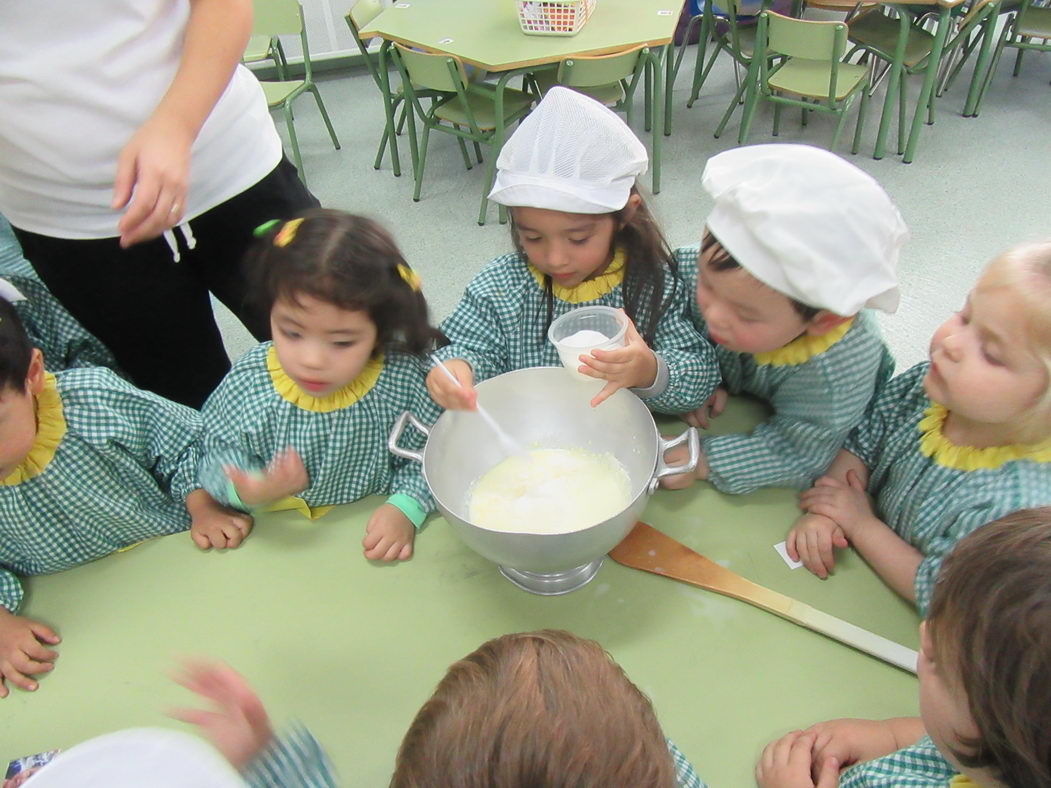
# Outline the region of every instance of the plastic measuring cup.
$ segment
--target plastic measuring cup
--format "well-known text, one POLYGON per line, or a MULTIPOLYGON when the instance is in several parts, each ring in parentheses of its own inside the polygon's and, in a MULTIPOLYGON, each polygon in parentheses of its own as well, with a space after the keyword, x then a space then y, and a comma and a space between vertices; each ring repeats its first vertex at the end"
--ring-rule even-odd
POLYGON ((573 310, 554 320, 548 329, 548 337, 558 351, 563 366, 575 377, 584 381, 597 382, 594 378, 582 374, 577 370, 581 364, 579 357, 584 354, 590 355, 595 349, 608 350, 624 346, 627 321, 619 310, 606 306, 589 306, 573 310))

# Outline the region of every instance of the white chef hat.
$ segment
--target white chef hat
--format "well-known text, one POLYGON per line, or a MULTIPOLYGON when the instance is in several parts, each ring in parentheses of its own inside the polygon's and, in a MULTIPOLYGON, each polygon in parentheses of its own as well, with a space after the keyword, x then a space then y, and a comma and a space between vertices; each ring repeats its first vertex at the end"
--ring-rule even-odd
POLYGON ((636 178, 647 170, 648 158, 644 145, 615 113, 597 101, 567 88, 556 86, 550 90, 532 113, 526 117, 504 145, 496 162, 497 172, 489 199, 508 207, 523 206, 586 214, 610 213, 622 209, 627 203, 636 178))
POLYGON ((804 304, 848 317, 867 307, 894 313, 899 301, 896 272, 901 247, 910 234, 896 206, 875 179, 831 152, 807 145, 769 144, 736 148, 709 158, 702 176, 702 186, 716 201, 707 223, 708 229, 735 260, 763 283, 804 304))
POLYGON ((59 754, 55 759, 27 781, 27 788, 72 788, 76 786, 106 786, 110 788, 226 788, 245 788, 246 784, 229 763, 213 748, 197 737, 175 731, 156 728, 140 728, 123 730, 93 738, 59 754))

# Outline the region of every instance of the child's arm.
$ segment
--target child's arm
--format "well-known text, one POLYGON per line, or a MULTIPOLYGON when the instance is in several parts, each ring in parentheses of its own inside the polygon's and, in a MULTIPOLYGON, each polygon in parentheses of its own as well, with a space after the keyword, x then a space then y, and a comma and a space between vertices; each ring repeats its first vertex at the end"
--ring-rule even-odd
MULTIPOLYGON (((5 698, 9 693, 7 682, 28 691, 36 691, 38 685, 33 676, 53 670, 58 654, 46 645, 57 645, 61 639, 52 629, 41 623, 15 614, 8 608, 0 606, 0 698, 5 698)), ((12 574, 4 570, 0 572, 0 584, 7 585, 8 581, 18 583, 12 574)))
POLYGON ((806 733, 814 734, 813 755, 815 762, 821 762, 829 758, 835 758, 841 768, 846 768, 856 763, 873 760, 914 744, 926 734, 922 721, 919 717, 901 717, 883 720, 839 719, 818 723, 807 729, 806 733))
POLYGON ((450 340, 450 344, 436 351, 434 355, 446 362, 455 359, 464 360, 472 369, 474 383, 511 370, 507 351, 508 343, 504 337, 506 318, 502 318, 498 304, 488 292, 489 288, 481 279, 488 279, 496 273, 490 274, 490 267, 497 265, 504 259, 500 257, 469 284, 462 299, 453 312, 442 323, 440 328, 450 340))
POLYGON ((214 548, 218 549, 237 548, 252 529, 253 521, 249 515, 220 504, 203 489, 196 489, 188 495, 185 502, 191 517, 191 537, 197 546, 203 550, 214 548))
POLYGON ((813 753, 814 733, 794 731, 767 745, 756 765, 755 774, 759 788, 835 788, 839 783, 839 764, 835 758, 830 757, 819 761, 813 753))

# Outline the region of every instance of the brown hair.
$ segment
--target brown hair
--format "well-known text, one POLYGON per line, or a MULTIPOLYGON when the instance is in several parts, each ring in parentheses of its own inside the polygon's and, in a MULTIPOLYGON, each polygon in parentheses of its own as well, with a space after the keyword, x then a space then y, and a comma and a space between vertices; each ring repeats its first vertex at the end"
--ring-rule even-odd
POLYGON ((649 701, 598 643, 561 631, 544 630, 496 637, 453 665, 413 721, 398 752, 391 788, 574 788, 618 786, 637 788, 669 788, 677 783, 666 741, 649 701))
MULTIPOLYGON (((707 264, 714 270, 720 272, 743 268, 740 264, 711 232, 707 227, 705 227, 698 258, 698 265, 700 266, 700 258, 711 249, 715 248, 707 264)), ((782 293, 790 302, 797 313, 805 321, 809 321, 822 311, 820 308, 807 305, 782 293)))
POLYGON ((419 355, 446 342, 444 335, 429 324, 427 303, 415 277, 390 234, 377 223, 367 218, 335 210, 313 209, 295 219, 269 227, 250 250, 244 262, 252 297, 268 311, 278 299, 294 301, 303 294, 350 311, 366 311, 377 329, 376 353, 387 346, 419 355))
POLYGON ((964 741, 967 752, 953 753, 964 766, 988 769, 998 781, 1011 788, 1048 788, 1051 784, 1051 566, 1051 507, 1018 511, 982 527, 960 541, 944 563, 935 586, 927 624, 936 664, 949 665, 967 696, 970 712, 980 734, 977 741, 964 741))
POLYGON ((10 390, 19 393, 25 392, 33 353, 33 345, 13 304, 0 296, 0 393, 10 390))
MULTIPOLYGON (((624 310, 648 345, 653 346, 659 321, 674 301, 676 290, 681 284, 677 261, 660 228, 637 187, 633 186, 630 194, 640 196, 640 201, 633 211, 626 207, 609 214, 617 228, 613 236, 611 253, 618 248, 624 248, 626 261, 623 288, 624 310), (665 278, 670 275, 672 279, 672 292, 664 299, 665 278)), ((547 343, 547 330, 553 318, 553 292, 551 276, 544 275, 544 297, 546 320, 539 338, 540 343, 547 343)), ((514 209, 509 210, 511 234, 516 251, 526 258, 514 219, 514 209)))

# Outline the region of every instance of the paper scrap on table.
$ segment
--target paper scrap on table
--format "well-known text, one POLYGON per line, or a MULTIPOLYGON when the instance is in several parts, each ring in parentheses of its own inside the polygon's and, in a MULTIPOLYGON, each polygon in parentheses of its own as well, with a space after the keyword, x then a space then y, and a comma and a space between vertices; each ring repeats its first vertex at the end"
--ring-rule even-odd
POLYGON ((786 542, 783 541, 774 545, 774 548, 785 562, 790 569, 796 569, 802 567, 804 562, 794 560, 790 557, 787 551, 786 542))
POLYGON ((438 41, 439 46, 440 45, 444 45, 448 44, 453 43, 454 39, 450 38, 445 38, 438 41))

